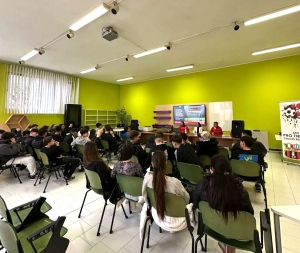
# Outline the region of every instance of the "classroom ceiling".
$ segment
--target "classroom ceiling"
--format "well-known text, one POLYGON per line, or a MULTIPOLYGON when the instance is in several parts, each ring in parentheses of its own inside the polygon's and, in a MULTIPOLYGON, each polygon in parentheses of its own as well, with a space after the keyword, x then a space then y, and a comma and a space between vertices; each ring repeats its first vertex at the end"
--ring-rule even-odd
MULTIPOLYGON (((176 75, 196 72, 299 54, 300 48, 291 49, 252 57, 251 52, 300 42, 300 12, 246 27, 242 22, 247 19, 265 14, 300 3, 294 0, 232 0, 228 1, 222 0, 118 0, 120 8, 119 12, 116 16, 109 12, 75 32, 74 38, 69 39, 65 36, 46 48, 46 52, 43 56, 37 55, 26 61, 26 65, 52 70, 116 84, 117 79, 133 76, 136 78, 119 84, 126 84, 133 83, 176 75), (165 45, 169 42, 173 43, 172 49, 137 59, 132 57, 129 61, 125 61, 126 56, 165 45), (102 27, 112 26, 119 34, 119 38, 110 42, 102 38, 102 27), (165 70, 189 64, 195 64, 193 69, 169 73, 165 70), (100 64, 100 69, 83 75, 78 72, 92 67, 100 64), (236 21, 240 23, 240 29, 235 32, 233 28, 236 21)), ((103 2, 95 0, 84 1, 74 0, 32 0, 28 1, 6 0, 0 0, 0 60, 17 63, 21 57, 35 48, 39 48, 51 41, 68 30, 69 25, 103 2)), ((106 2, 112 6, 112 2, 106 2)))

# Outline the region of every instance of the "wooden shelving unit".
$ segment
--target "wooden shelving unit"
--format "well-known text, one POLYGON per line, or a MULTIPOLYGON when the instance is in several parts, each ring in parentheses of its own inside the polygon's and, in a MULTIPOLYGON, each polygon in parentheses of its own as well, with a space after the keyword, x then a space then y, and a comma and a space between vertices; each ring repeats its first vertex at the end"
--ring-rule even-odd
POLYGON ((171 116, 168 116, 172 113, 171 112, 170 110, 162 110, 160 111, 155 111, 153 112, 157 115, 153 117, 155 118, 153 119, 160 120, 170 120, 171 118, 171 116))
POLYGON ((116 120, 116 116, 115 111, 102 110, 92 109, 87 109, 83 112, 85 112, 85 124, 83 125, 87 125, 91 127, 91 128, 95 128, 96 123, 101 123, 104 125, 108 124, 112 126, 113 127, 115 127, 117 123, 116 120))
POLYGON ((25 114, 12 114, 5 123, 9 129, 15 128, 19 128, 23 131, 27 129, 30 124, 30 122, 28 118, 25 114))

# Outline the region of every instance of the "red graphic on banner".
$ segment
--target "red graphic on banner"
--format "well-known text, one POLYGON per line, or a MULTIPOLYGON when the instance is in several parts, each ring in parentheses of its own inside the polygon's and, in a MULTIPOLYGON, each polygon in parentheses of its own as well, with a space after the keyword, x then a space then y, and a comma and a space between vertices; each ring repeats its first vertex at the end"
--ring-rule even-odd
POLYGON ((282 117, 285 122, 289 122, 290 124, 294 123, 293 124, 296 129, 298 122, 298 121, 300 118, 300 103, 295 104, 295 103, 287 105, 286 105, 282 111, 282 117))

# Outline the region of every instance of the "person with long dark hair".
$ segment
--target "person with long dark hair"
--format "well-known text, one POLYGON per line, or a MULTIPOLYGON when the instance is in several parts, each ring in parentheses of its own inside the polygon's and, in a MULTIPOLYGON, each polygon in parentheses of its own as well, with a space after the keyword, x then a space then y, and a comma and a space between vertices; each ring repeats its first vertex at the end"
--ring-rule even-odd
MULTIPOLYGON (((253 216, 254 211, 250 201, 249 195, 243 186, 233 173, 229 161, 224 155, 219 154, 211 157, 211 162, 210 175, 206 176, 201 180, 199 182, 194 192, 193 205, 197 208, 200 201, 207 201, 210 205, 210 207, 221 212, 222 216, 226 223, 228 220, 228 215, 232 213, 235 219, 240 211, 245 211, 251 213, 253 216)), ((227 246, 226 249, 224 245, 218 244, 223 252, 224 253, 234 252, 234 248, 227 246)))
POLYGON ((142 194, 146 202, 143 207, 141 215, 141 229, 143 226, 143 218, 147 210, 148 205, 147 196, 147 187, 153 188, 156 205, 156 210, 153 206, 151 210, 155 223, 163 229, 167 231, 173 232, 183 230, 186 226, 186 221, 185 217, 181 217, 177 218, 171 217, 165 215, 165 197, 164 195, 166 192, 178 195, 183 197, 186 203, 188 205, 190 197, 188 193, 184 188, 181 182, 177 179, 173 177, 169 177, 165 175, 166 169, 166 156, 164 152, 159 150, 153 154, 152 158, 152 162, 153 172, 146 172, 143 183, 142 194))
MULTIPOLYGON (((99 153, 98 148, 95 142, 89 141, 84 145, 83 160, 85 169, 88 170, 96 172, 100 177, 102 184, 106 182, 106 185, 109 190, 113 190, 115 186, 116 182, 116 180, 111 178, 111 170, 106 164, 101 157, 99 153)), ((90 188, 90 184, 87 177, 86 177, 87 181, 87 185, 86 183, 87 188, 90 188)))
POLYGON ((189 133, 189 128, 185 125, 184 121, 181 121, 181 123, 179 127, 179 132, 184 133, 189 133))
POLYGON ((203 130, 202 126, 200 122, 197 122, 196 126, 194 128, 193 133, 196 134, 200 134, 201 135, 203 131, 203 130))

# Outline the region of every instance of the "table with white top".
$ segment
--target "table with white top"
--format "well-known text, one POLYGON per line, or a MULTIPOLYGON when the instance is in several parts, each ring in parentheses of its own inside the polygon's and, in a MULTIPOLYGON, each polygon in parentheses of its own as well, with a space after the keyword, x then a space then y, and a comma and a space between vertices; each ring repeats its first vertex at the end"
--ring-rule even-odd
POLYGON ((121 132, 125 131, 124 130, 124 128, 114 128, 113 131, 116 132, 117 135, 121 137, 121 132))
POLYGON ((288 219, 290 219, 296 222, 300 223, 300 205, 289 205, 285 206, 275 206, 271 207, 272 212, 273 210, 274 218, 275 235, 276 245, 276 252, 278 253, 282 253, 281 237, 280 224, 280 217, 284 217, 288 219))

